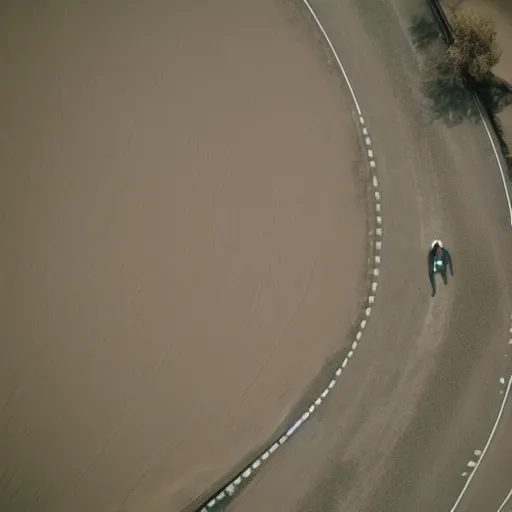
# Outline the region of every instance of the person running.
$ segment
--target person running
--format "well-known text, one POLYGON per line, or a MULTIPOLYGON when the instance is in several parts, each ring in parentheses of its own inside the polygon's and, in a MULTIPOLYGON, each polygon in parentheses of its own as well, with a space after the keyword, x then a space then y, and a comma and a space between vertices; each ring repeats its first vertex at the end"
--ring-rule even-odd
POLYGON ((439 240, 435 240, 432 244, 431 249, 428 256, 429 276, 432 288, 432 297, 435 297, 436 291, 435 274, 440 273, 446 286, 447 284, 447 278, 448 266, 450 269, 451 276, 454 276, 452 259, 450 253, 444 248, 443 243, 439 240))

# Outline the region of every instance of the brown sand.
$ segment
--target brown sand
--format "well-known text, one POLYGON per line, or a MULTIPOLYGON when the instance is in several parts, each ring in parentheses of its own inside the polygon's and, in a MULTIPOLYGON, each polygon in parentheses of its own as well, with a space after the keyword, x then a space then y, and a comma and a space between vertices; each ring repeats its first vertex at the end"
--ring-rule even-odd
POLYGON ((280 0, 198 2, 82 1, 56 0, 0 3, 0 102, 1 136, 0 264, 2 321, 0 327, 0 511, 82 512, 181 510, 194 496, 229 471, 245 454, 267 439, 323 365, 326 358, 343 345, 345 332, 356 315, 364 276, 365 230, 362 195, 356 184, 359 150, 349 103, 336 73, 326 67, 326 54, 296 7, 280 0))

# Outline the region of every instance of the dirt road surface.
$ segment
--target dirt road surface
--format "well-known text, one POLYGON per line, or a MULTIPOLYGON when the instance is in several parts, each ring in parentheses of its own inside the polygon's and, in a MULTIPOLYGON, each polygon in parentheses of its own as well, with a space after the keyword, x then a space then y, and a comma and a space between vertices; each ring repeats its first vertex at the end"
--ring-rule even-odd
POLYGON ((201 2, 81 1, 56 0, 0 3, 0 305, 0 509, 4 512, 90 512, 179 510, 271 435, 331 354, 345 347, 345 334, 356 317, 365 284, 366 237, 364 187, 355 184, 360 177, 360 145, 339 75, 326 65, 326 53, 292 3, 270 0, 201 2))
MULTIPOLYGON (((385 227, 379 290, 371 321, 359 350, 325 405, 266 466, 229 509, 238 512, 273 510, 284 512, 448 512, 465 484, 462 475, 475 450, 484 446, 501 403, 499 377, 511 374, 512 352, 508 343, 512 302, 510 297, 512 237, 509 212, 492 148, 482 124, 463 117, 457 122, 461 97, 452 98, 449 91, 424 87, 431 78, 423 74, 423 56, 413 43, 410 28, 420 20, 435 30, 429 9, 423 2, 407 0, 342 2, 334 0, 315 0, 313 4, 348 72, 371 131, 381 179, 385 227), (454 257, 455 277, 431 300, 425 257, 431 240, 439 237, 444 241, 454 257), (433 117, 437 100, 445 109, 439 117, 433 117)), ((511 473, 495 475, 504 490, 511 473)))

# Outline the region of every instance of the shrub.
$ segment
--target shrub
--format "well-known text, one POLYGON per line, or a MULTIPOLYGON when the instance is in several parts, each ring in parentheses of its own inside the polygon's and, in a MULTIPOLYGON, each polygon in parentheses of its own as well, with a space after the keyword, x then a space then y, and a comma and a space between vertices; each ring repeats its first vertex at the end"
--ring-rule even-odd
POLYGON ((480 82, 489 77, 492 68, 499 62, 502 51, 496 40, 496 33, 494 21, 473 10, 467 9, 456 13, 452 22, 452 28, 454 40, 453 44, 448 47, 445 53, 445 59, 446 63, 453 74, 453 78, 460 82, 467 78, 480 82))

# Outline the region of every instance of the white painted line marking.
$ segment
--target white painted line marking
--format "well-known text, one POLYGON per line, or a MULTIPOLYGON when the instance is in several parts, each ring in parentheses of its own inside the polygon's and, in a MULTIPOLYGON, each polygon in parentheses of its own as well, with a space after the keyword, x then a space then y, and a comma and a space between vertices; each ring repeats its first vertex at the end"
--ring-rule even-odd
MULTIPOLYGON (((367 146, 371 146, 371 140, 369 136, 361 110, 352 86, 331 41, 313 9, 307 0, 303 0, 304 4, 309 10, 332 52, 334 57, 350 91, 356 109, 359 116, 359 121, 362 126, 362 130, 367 146)), ((225 493, 232 494, 236 493, 236 486, 241 484, 243 478, 249 478, 252 473, 251 467, 245 469, 243 473, 239 474, 236 479, 218 492, 208 503, 209 505, 203 507, 202 512, 206 512, 206 508, 210 508, 225 497, 225 493)), ((325 397, 336 384, 335 378, 333 378, 320 397, 309 408, 295 424, 288 431, 290 434, 296 431, 315 410, 320 405, 322 401, 321 397, 325 397)), ((258 458, 252 464, 252 468, 256 469, 278 449, 283 444, 289 439, 289 433, 285 434, 258 458)), ((340 376, 343 368, 347 365, 348 359, 352 356, 354 348, 357 347, 357 342, 353 342, 353 348, 343 362, 341 367, 336 370, 336 377, 340 376)), ((368 153, 371 168, 376 168, 373 150, 369 148, 368 153)), ((378 203, 380 200, 380 194, 378 190, 374 190, 375 198, 378 203)), ((377 176, 373 176, 373 184, 376 189, 378 186, 377 176)), ((376 236, 382 236, 382 231, 380 228, 376 230, 376 236)), ((361 329, 364 329, 366 325, 366 320, 361 320, 361 329)), ((378 269, 374 269, 372 273, 376 276, 380 275, 378 269)), ((377 287, 377 282, 372 282, 372 289, 375 291, 377 287)), ((380 203, 376 205, 376 213, 380 213, 380 203)), ((356 340, 359 340, 361 336, 361 331, 358 331, 356 340)), ((381 247, 380 242, 377 242, 377 249, 381 247)), ((373 303, 373 295, 370 299, 370 303, 373 303)))
POLYGON ((318 18, 315 12, 311 6, 308 0, 303 0, 306 6, 310 12, 322 33, 331 50, 334 57, 343 75, 351 94, 353 100, 356 107, 357 112, 360 117, 360 123, 364 125, 364 121, 360 107, 350 82, 343 66, 336 52, 334 47, 329 38, 318 18))
POLYGON ((272 454, 279 448, 279 444, 277 442, 275 443, 271 446, 269 450, 270 454, 272 454))
POLYGON ((511 489, 508 494, 504 501, 502 503, 497 511, 498 512, 505 512, 504 509, 508 502, 512 497, 512 489, 511 489))
POLYGON ((302 420, 299 420, 295 422, 295 423, 286 433, 287 436, 292 436, 295 431, 302 425, 302 420))
POLYGON ((346 358, 345 358, 342 364, 342 368, 345 368, 346 367, 348 363, 348 359, 346 358))
POLYGON ((452 508, 449 512, 454 512, 460 503, 463 497, 467 490, 472 479, 476 473, 482 460, 483 460, 488 449, 493 439, 504 410, 510 390, 512 386, 512 375, 509 379, 507 389, 505 394, 496 420, 486 444, 478 461, 473 471, 466 482, 466 483, 452 508))
POLYGON ((511 225, 512 225, 512 208, 511 201, 507 185, 507 181, 505 173, 499 157, 499 154, 490 131, 479 101, 477 97, 474 94, 473 96, 483 122, 485 128, 493 149, 499 169, 501 174, 503 186, 504 187, 508 205, 511 225))

